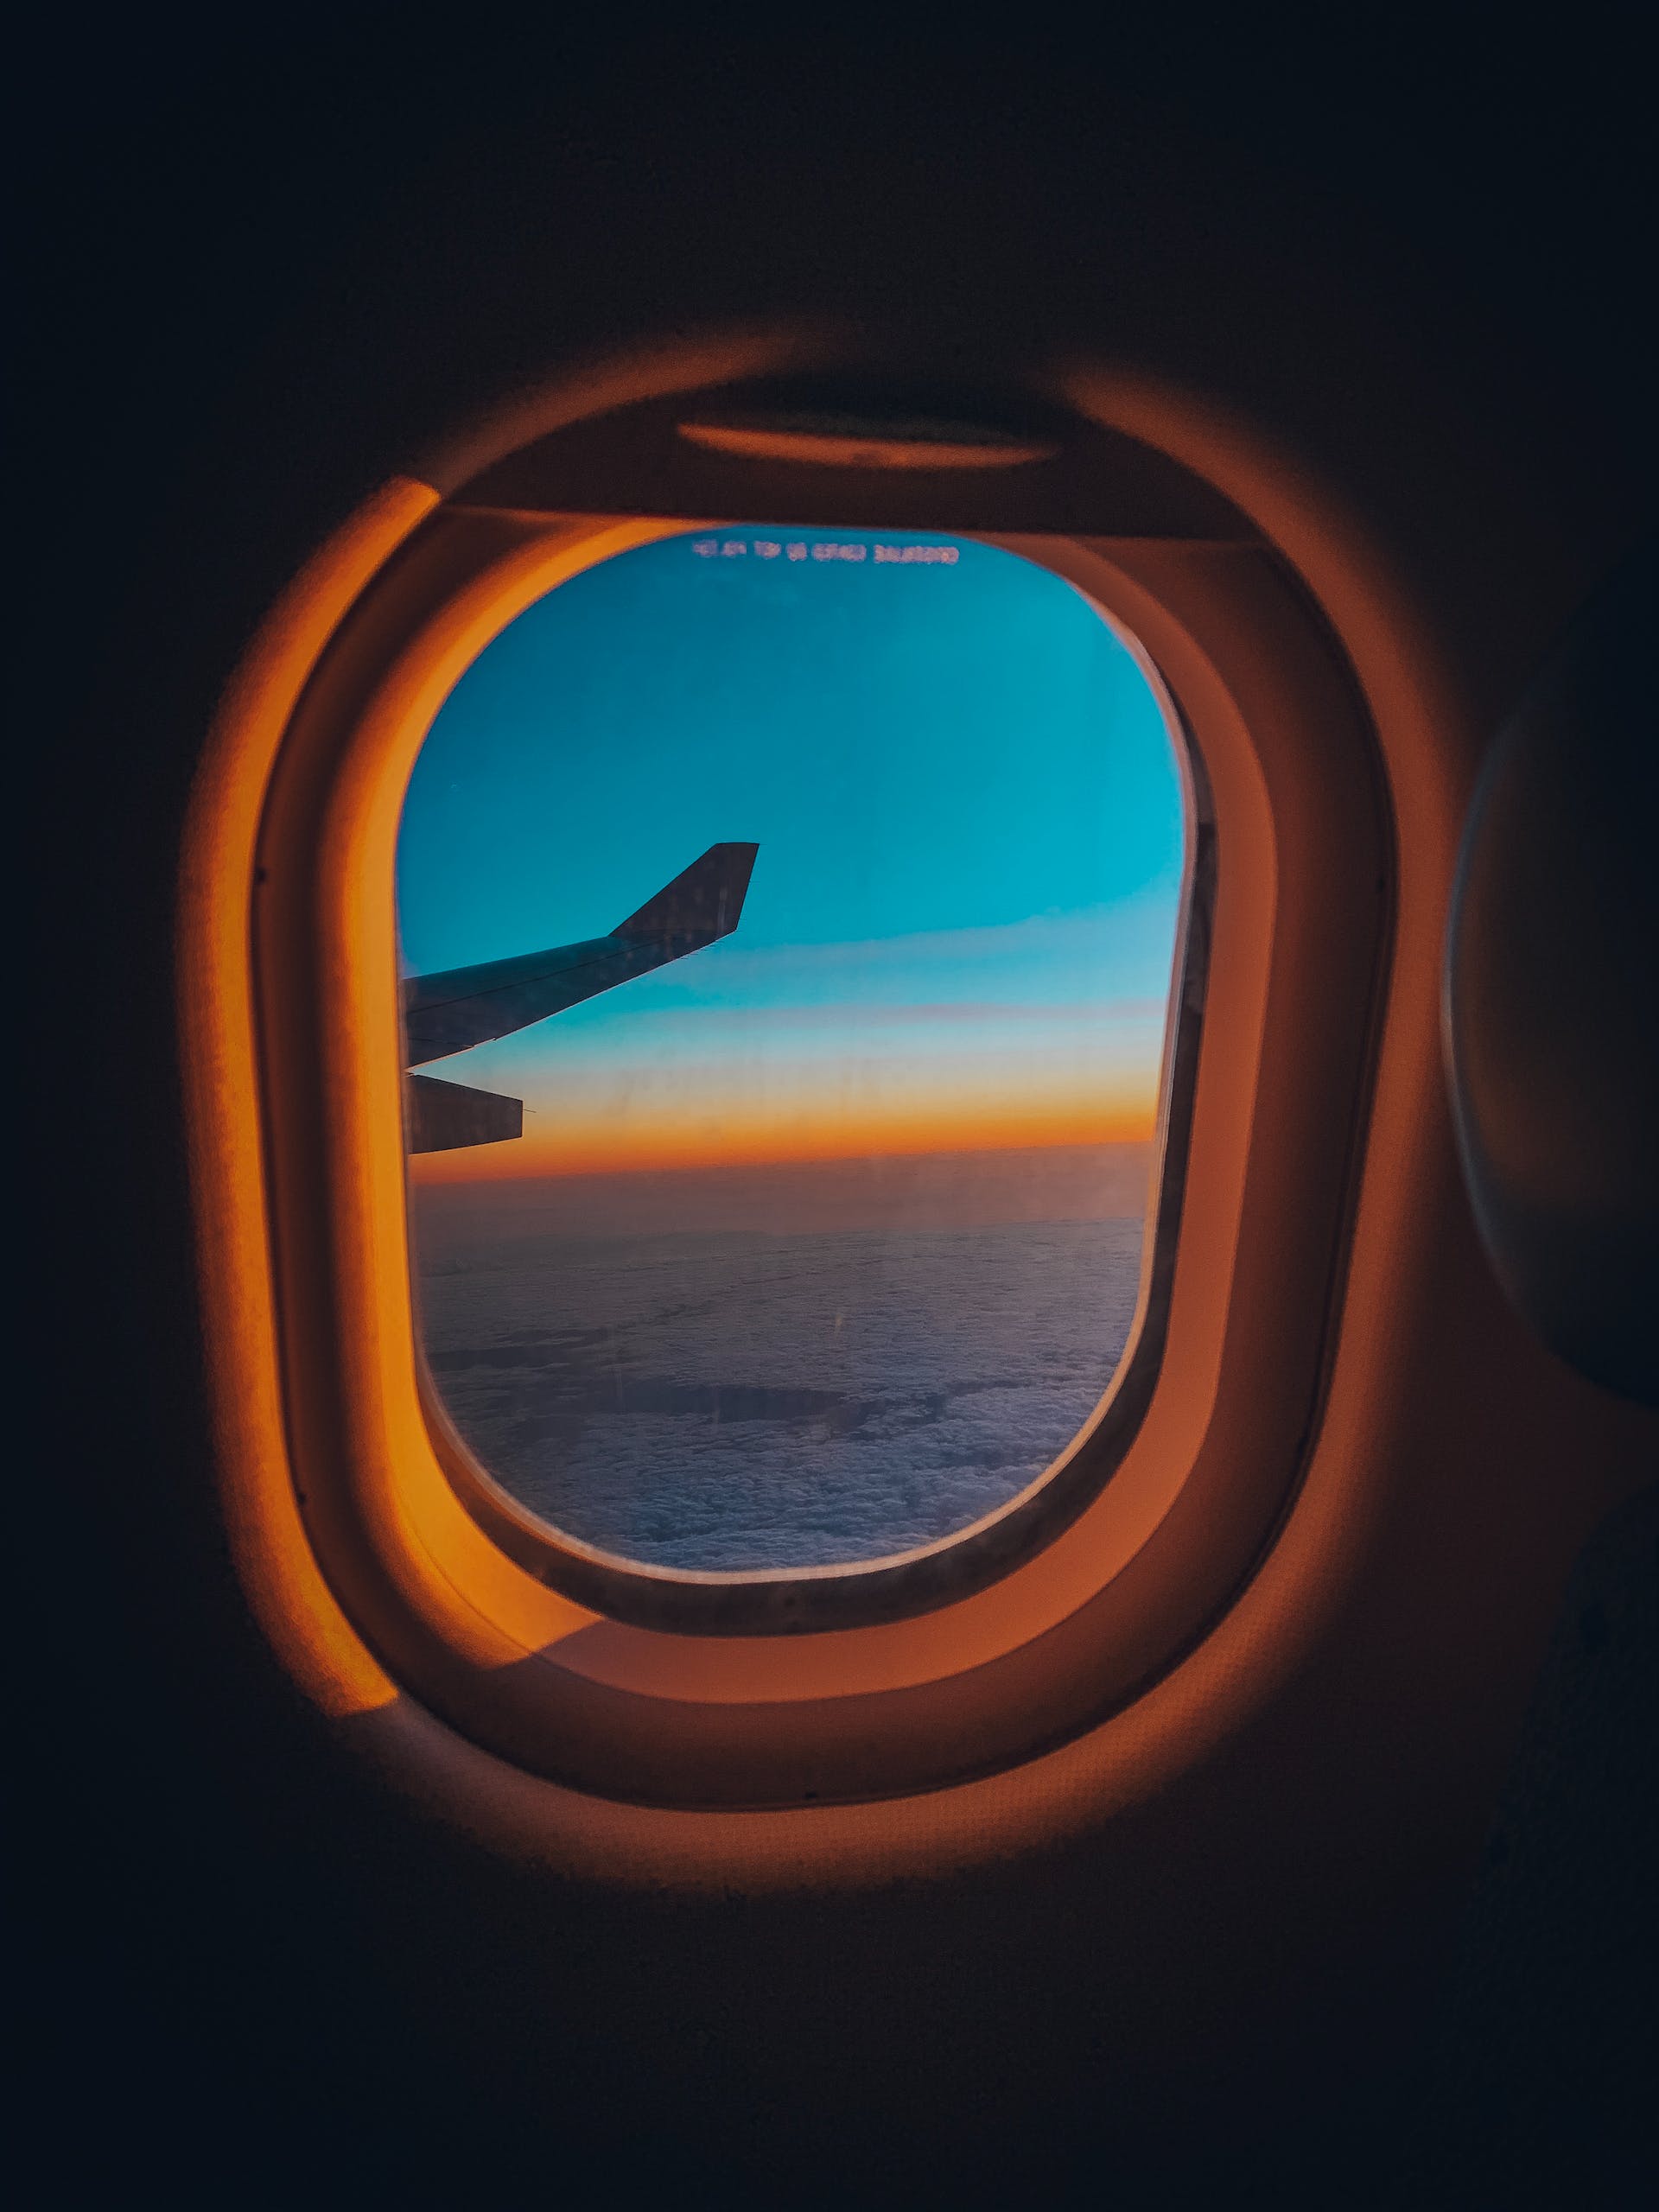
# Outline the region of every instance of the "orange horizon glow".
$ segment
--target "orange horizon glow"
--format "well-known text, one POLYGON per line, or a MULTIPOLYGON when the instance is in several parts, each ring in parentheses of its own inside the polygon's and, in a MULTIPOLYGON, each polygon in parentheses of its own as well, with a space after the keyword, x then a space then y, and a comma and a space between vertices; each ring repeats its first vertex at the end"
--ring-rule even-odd
POLYGON ((936 1107, 906 1112, 902 1107, 854 1119, 834 1110, 778 1116, 735 1114, 715 1120, 706 1115, 620 1121, 592 1115, 563 1119, 557 1129, 533 1130, 519 1140, 410 1158, 410 1179, 420 1184, 561 1179, 568 1177, 790 1166, 869 1158, 1147 1144, 1155 1134, 1157 1102, 1148 1094, 1086 1101, 1010 1102, 1005 1110, 981 1108, 956 1116, 941 1115, 936 1107))

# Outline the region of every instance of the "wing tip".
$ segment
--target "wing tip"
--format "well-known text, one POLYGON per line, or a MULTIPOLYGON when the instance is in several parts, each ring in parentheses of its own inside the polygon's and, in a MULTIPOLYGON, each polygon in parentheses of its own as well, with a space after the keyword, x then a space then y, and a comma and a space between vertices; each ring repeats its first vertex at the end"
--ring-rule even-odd
POLYGON ((700 945, 732 933, 740 922, 760 847, 756 841, 721 841, 711 846, 641 907, 614 927, 612 935, 627 938, 690 938, 700 945))

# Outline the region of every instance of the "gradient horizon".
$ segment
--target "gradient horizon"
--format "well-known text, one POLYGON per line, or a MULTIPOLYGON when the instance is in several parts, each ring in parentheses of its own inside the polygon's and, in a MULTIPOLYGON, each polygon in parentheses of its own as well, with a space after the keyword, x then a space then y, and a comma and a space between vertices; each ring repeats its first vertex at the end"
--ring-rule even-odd
POLYGON ((1154 1129, 1187 838, 1181 775, 1160 702, 1132 654, 1080 592, 1006 550, 937 536, 753 528, 681 534, 590 569, 526 611, 473 664, 438 715, 410 782, 397 857, 404 972, 428 972, 603 934, 715 841, 755 839, 760 848, 741 924, 733 937, 527 1030, 433 1065, 429 1073, 524 1098, 523 1140, 411 1160, 416 1183, 475 1182, 941 1154, 1144 1143, 1154 1129))

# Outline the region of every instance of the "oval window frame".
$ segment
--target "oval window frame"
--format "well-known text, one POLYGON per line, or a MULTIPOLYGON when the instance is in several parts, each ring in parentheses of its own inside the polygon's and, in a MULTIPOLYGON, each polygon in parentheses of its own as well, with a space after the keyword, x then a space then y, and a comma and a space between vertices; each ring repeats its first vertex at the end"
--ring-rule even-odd
MULTIPOLYGON (((1371 1310, 1398 1227, 1397 1185, 1367 1148, 1374 1088, 1385 1152, 1421 1086, 1408 1016, 1425 974, 1417 929, 1396 938, 1394 805, 1406 806, 1418 896, 1446 805, 1421 732, 1450 713, 1432 639, 1362 532, 1263 442, 1168 391, 1078 367, 1063 383, 1078 416, 1241 501, 1202 500, 1168 529, 1137 514, 1127 537, 1041 539, 1145 643, 1205 746, 1229 858, 1222 995, 1212 963, 1189 1198, 1165 1375, 1128 1465, 1070 1531, 986 1590, 914 1618, 798 1637, 685 1636, 599 1618, 531 1582, 473 1528, 423 1526, 362 1461, 355 1430, 383 1351, 337 1264, 375 1215, 350 1147, 351 1084, 306 1065, 303 1042, 356 957, 337 908, 313 899, 271 979, 251 942, 266 891, 256 850, 274 772, 319 706, 351 714, 410 620, 425 619, 444 591, 411 556, 443 496, 429 481, 395 479, 340 524, 275 606, 243 653, 206 744, 181 856, 180 1027, 222 1515, 242 1587, 273 1649, 308 1697, 409 1786, 500 1845, 676 1880, 808 1863, 840 1874, 941 1849, 980 1855, 982 1791, 1025 1761, 1021 1821, 1062 1818, 1074 1768, 1115 1790, 1152 1758, 1187 1758, 1328 1607, 1329 1510, 1354 1487, 1355 1354, 1343 1357, 1335 1437, 1320 1438, 1357 1206, 1355 1294, 1371 1310)), ((542 393, 449 450, 433 474, 457 486, 497 454, 642 399, 696 392, 797 358, 793 337, 643 355, 542 393)), ((550 516, 474 517, 490 534, 546 531, 550 516)), ((868 524, 925 527, 926 513, 883 510, 868 524)), ((343 763, 313 753, 305 773, 326 782, 343 763)))
POLYGON ((988 1772, 1103 1719, 1173 1662, 1246 1581, 1294 1491, 1322 1394, 1387 925, 1386 842, 1364 721, 1337 657, 1270 556, 1253 546, 1044 540, 1047 553, 1147 644, 1204 750, 1230 864, 1221 881, 1187 1187, 1203 1179, 1204 1237, 1182 1236, 1160 1386, 1114 1480, 1056 1540, 984 1588, 918 1615, 802 1635, 689 1635, 595 1615, 512 1562, 465 1511, 429 1444, 411 1346, 401 1149, 385 1143, 399 1112, 390 870, 412 719, 426 718, 508 613, 504 581, 527 603, 558 581, 559 564, 639 541, 640 523, 450 512, 434 531, 435 499, 336 628, 283 727, 263 731, 270 783, 240 894, 255 917, 257 1028, 271 1253, 282 1313, 280 1398, 304 1541, 353 1629, 398 1688, 498 1757, 581 1790, 642 1804, 750 1807, 878 1797, 988 1772), (1345 928, 1309 911, 1311 851, 1346 823, 1349 849, 1376 864, 1348 870, 1345 928), (1314 1143, 1325 1187, 1293 1215, 1246 1202, 1314 1143), (1251 1273, 1275 1311, 1266 1340, 1234 1292, 1251 1273), (1241 1394, 1236 1340, 1243 1328, 1257 1370, 1241 1394), (1314 1005, 1328 1016, 1291 1070, 1314 1005))

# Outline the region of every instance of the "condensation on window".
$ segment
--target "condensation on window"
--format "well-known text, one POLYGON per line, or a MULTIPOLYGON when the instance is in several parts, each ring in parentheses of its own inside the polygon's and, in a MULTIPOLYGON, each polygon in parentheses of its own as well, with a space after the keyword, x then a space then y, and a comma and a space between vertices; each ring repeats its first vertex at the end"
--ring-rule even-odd
POLYGON ((1179 736, 1140 656, 1080 591, 1033 560, 972 539, 760 526, 671 536, 586 570, 523 613, 468 670, 437 718, 411 777, 398 844, 414 1294, 426 1366, 448 1420, 488 1477, 554 1529, 626 1560, 669 1570, 774 1570, 853 1564, 950 1539, 1030 1487, 1091 1421, 1135 1329, 1191 827, 1179 736))

